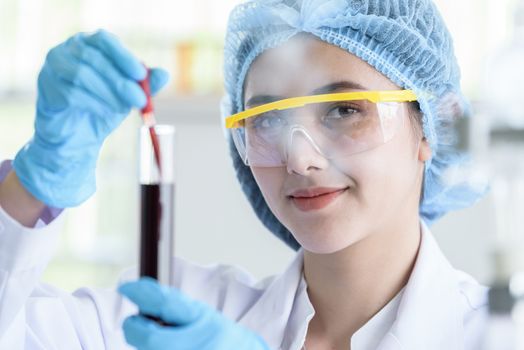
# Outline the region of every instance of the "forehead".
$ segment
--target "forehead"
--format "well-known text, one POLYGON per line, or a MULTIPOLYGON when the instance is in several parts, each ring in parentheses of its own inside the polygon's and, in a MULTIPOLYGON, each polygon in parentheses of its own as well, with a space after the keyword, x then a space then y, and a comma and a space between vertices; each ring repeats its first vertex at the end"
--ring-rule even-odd
POLYGON ((362 85, 367 90, 390 90, 400 88, 364 61, 348 52, 308 34, 302 34, 294 37, 280 46, 265 51, 254 61, 249 70, 244 83, 244 102, 256 95, 272 95, 286 97, 308 95, 314 90, 334 82, 347 81, 362 85))

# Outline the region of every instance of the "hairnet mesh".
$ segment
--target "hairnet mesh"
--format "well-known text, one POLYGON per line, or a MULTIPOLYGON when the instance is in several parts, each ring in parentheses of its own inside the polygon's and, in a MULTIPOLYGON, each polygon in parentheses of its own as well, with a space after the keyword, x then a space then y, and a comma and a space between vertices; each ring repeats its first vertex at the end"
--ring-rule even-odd
MULTIPOLYGON (((221 109, 223 118, 243 110, 243 86, 246 75, 254 59, 267 49, 279 46, 298 33, 309 33, 326 42, 341 48, 361 58, 402 88, 414 90, 418 96, 422 114, 422 122, 424 134, 432 150, 432 158, 425 164, 424 193, 420 208, 421 216, 429 225, 449 211, 470 206, 485 193, 485 185, 473 183, 459 174, 464 174, 461 169, 468 166, 469 160, 454 149, 455 137, 452 126, 456 118, 467 117, 469 107, 460 90, 460 71, 454 54, 452 39, 435 5, 429 0, 257 0, 245 2, 234 8, 229 17, 224 53, 224 74, 226 94, 222 100, 221 109)), ((265 202, 250 170, 242 161, 229 136, 230 150, 237 177, 257 216, 267 228, 291 247, 296 250, 299 245, 292 235, 274 216, 265 202)))

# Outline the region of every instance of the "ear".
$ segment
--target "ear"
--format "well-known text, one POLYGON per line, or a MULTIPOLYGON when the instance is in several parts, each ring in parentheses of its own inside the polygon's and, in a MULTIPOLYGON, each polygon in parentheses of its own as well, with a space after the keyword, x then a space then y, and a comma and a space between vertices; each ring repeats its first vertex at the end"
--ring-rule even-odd
POLYGON ((430 159, 432 155, 432 151, 429 144, 426 139, 425 136, 421 141, 419 145, 418 154, 418 160, 424 162, 430 159))

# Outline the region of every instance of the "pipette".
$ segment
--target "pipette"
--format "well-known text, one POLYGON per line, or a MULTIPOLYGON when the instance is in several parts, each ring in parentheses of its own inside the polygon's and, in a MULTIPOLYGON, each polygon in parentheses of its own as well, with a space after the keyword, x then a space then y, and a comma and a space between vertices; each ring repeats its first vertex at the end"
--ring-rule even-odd
POLYGON ((161 157, 160 148, 157 135, 154 128, 156 124, 156 120, 154 114, 152 101, 151 96, 151 92, 149 80, 150 76, 150 70, 146 68, 147 70, 147 75, 145 79, 139 82, 139 84, 143 90, 146 95, 147 102, 145 107, 141 109, 141 113, 144 124, 148 127, 153 147, 155 159, 160 174, 162 173, 161 164, 161 157))

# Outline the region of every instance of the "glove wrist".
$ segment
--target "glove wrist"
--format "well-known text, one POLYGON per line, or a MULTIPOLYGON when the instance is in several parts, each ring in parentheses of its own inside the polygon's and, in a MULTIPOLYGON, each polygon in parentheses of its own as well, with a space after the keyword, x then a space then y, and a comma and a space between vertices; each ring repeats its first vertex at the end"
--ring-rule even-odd
POLYGON ((93 160, 87 162, 76 157, 75 159, 60 155, 60 152, 51 152, 41 145, 33 139, 17 153, 13 163, 13 167, 21 183, 27 191, 37 199, 49 206, 57 208, 73 207, 79 205, 90 197, 96 190, 96 178, 95 174, 96 166, 96 157, 91 156, 83 152, 82 156, 93 160))

